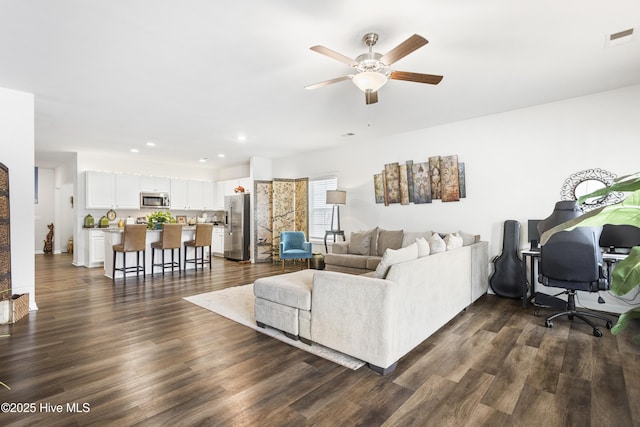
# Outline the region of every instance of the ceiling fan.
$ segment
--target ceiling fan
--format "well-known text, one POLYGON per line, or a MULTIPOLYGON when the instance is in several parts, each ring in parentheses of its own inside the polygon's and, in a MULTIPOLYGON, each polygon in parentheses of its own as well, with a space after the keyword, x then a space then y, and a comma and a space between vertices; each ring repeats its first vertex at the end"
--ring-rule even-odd
POLYGON ((384 55, 372 51, 372 47, 378 42, 378 33, 366 33, 362 39, 363 43, 369 47, 369 51, 358 56, 355 60, 323 46, 311 46, 311 50, 327 56, 343 63, 356 70, 357 74, 351 74, 306 86, 305 89, 311 90, 339 82, 351 79, 354 84, 365 93, 366 104, 372 104, 378 102, 378 96, 377 92, 389 79, 431 84, 438 84, 444 76, 388 70, 389 66, 414 51, 428 43, 426 39, 416 34, 413 35, 384 55))

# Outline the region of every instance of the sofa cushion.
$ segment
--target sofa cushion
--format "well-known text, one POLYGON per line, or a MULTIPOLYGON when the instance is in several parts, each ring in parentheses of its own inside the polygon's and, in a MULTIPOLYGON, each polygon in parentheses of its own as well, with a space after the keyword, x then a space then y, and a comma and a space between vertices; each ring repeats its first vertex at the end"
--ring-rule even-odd
POLYGON ((367 258, 366 265, 366 269, 369 270, 375 270, 382 259, 382 257, 376 256, 371 256, 367 258))
POLYGON ((396 250, 402 247, 403 234, 403 230, 392 230, 394 231, 379 229, 378 233, 377 248, 377 255, 382 257, 387 249, 391 249, 396 250))
POLYGON ((430 250, 430 254, 434 254, 446 251, 446 244, 443 239, 442 239, 438 233, 433 233, 431 237, 428 240, 428 242, 430 250))
POLYGON ((445 236, 444 241, 446 245, 446 250, 450 250, 463 247, 463 239, 459 234, 455 233, 452 233, 445 236))
POLYGON ((347 254, 349 249, 349 243, 347 242, 333 242, 331 248, 331 252, 335 254, 347 254))
POLYGON ((253 287, 254 295, 259 298, 290 307, 306 310, 311 310, 311 292, 313 277, 315 270, 308 269, 291 273, 261 278, 257 279, 254 283, 253 287))
POLYGON ((418 247, 416 242, 404 248, 395 250, 393 249, 387 249, 384 254, 381 261, 378 265, 375 271, 375 277, 382 279, 386 277, 388 271, 391 266, 399 263, 413 260, 418 258, 418 247))
POLYGON ((430 254, 430 249, 429 245, 427 241, 424 237, 420 237, 416 239, 415 243, 417 244, 418 248, 418 257, 420 258, 426 256, 430 254))
POLYGON ((371 230, 370 251, 369 255, 374 256, 378 256, 377 251, 379 229, 380 228, 376 227, 375 228, 371 230))
POLYGON ((325 254, 325 264, 336 265, 345 267, 365 269, 367 260, 368 257, 364 256, 349 254, 325 254))
POLYGON ((472 244, 475 243, 475 236, 472 234, 464 232, 460 229, 457 234, 461 236, 463 240, 463 246, 467 246, 472 244))
POLYGON ((371 231, 362 231, 360 232, 353 232, 351 233, 348 251, 349 254, 360 255, 369 255, 370 251, 371 231))
POLYGON ((422 237, 426 240, 427 239, 431 236, 433 232, 432 231, 418 232, 414 232, 404 231, 403 235, 402 246, 402 247, 406 247, 412 243, 414 243, 418 238, 422 237))

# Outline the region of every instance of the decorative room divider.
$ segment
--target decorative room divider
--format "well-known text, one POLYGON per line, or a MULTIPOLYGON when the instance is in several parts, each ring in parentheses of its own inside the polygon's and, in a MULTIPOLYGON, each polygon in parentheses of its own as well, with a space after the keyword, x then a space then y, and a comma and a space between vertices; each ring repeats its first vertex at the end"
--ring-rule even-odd
POLYGON ((12 286, 11 279, 10 240, 10 217, 9 194, 9 173, 8 169, 4 164, 0 163, 0 300, 11 296, 11 290, 12 286))
POLYGON ((309 192, 309 178, 285 179, 276 178, 270 181, 256 180, 254 184, 255 203, 254 208, 254 246, 253 250, 255 262, 274 262, 279 261, 280 232, 285 231, 303 231, 308 238, 309 222, 308 202, 309 192))

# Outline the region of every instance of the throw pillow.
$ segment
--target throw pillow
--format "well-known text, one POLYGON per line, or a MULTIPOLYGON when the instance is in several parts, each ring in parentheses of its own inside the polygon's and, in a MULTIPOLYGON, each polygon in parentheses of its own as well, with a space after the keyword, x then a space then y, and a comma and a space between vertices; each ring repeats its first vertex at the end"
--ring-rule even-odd
POLYGON ((387 249, 400 249, 402 246, 403 234, 403 230, 396 230, 392 231, 379 229, 378 233, 377 250, 377 255, 382 257, 387 249))
POLYGON ((391 266, 403 262, 417 259, 418 255, 418 247, 416 242, 406 247, 397 250, 391 249, 387 249, 382 258, 375 271, 375 277, 384 279, 386 276, 391 266))
POLYGON ((446 245, 444 241, 440 236, 438 233, 433 233, 431 237, 428 240, 428 242, 430 250, 430 254, 434 254, 446 251, 446 245))
POLYGON ((472 244, 475 243, 475 236, 472 234, 464 232, 460 230, 457 234, 458 234, 462 237, 463 241, 463 246, 467 246, 472 244))
POLYGON ((446 245, 446 250, 450 250, 463 247, 463 239, 459 234, 455 233, 451 233, 446 236, 445 237, 444 241, 446 245))
POLYGON ((417 244, 418 250, 418 258, 420 258, 426 256, 430 254, 430 250, 429 245, 427 241, 424 237, 420 237, 416 239, 415 243, 417 244))
POLYGON ((351 254, 360 255, 369 255, 370 249, 370 243, 371 235, 370 231, 365 231, 363 232, 352 232, 350 239, 348 252, 351 254))

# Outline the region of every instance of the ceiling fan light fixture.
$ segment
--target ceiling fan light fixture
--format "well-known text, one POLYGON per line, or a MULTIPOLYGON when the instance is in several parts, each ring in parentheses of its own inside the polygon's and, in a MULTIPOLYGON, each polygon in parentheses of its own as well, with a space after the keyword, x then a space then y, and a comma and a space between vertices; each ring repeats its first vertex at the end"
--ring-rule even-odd
POLYGON ((366 93, 369 92, 375 92, 385 85, 387 81, 387 76, 382 73, 369 71, 371 72, 362 72, 357 74, 353 76, 352 80, 355 85, 362 91, 366 93))

